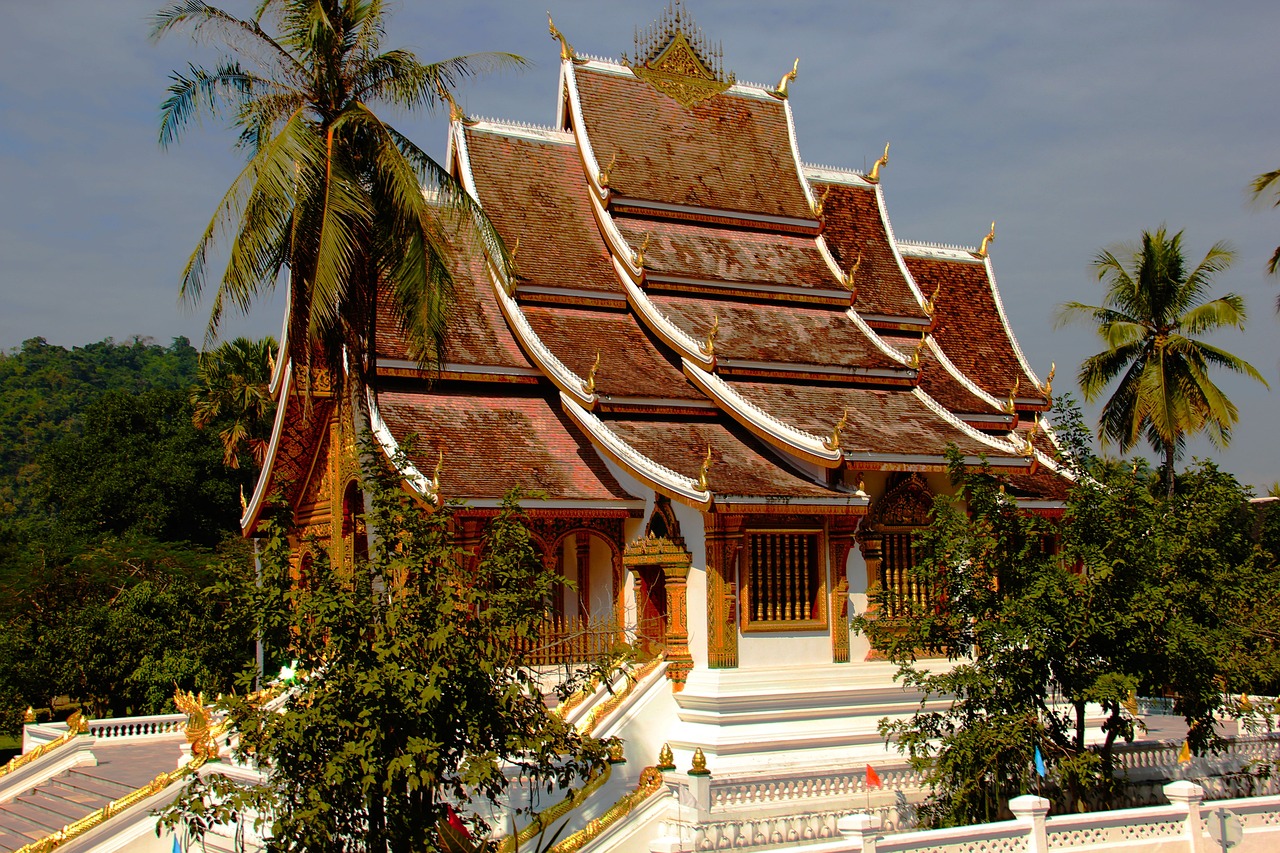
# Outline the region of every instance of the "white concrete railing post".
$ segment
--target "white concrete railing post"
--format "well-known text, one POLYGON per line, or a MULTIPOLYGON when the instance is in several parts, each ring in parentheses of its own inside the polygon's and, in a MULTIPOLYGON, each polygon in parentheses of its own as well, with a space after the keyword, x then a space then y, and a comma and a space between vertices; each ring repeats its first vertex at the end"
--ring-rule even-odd
POLYGON ((1203 847, 1200 816, 1200 806, 1205 793, 1201 786, 1186 780, 1178 780, 1164 786, 1163 791, 1170 803, 1186 810, 1183 833, 1188 845, 1188 853, 1201 853, 1203 847))
POLYGON ((858 813, 843 817, 839 821, 837 827, 842 836, 849 841, 855 849, 859 849, 866 853, 876 853, 879 831, 881 827, 881 817, 862 813, 858 813))
POLYGON ((1009 807, 1017 820, 1028 827, 1027 848, 1028 853, 1048 853, 1048 845, 1046 819, 1050 806, 1050 800, 1033 795, 1023 795, 1009 800, 1009 807))

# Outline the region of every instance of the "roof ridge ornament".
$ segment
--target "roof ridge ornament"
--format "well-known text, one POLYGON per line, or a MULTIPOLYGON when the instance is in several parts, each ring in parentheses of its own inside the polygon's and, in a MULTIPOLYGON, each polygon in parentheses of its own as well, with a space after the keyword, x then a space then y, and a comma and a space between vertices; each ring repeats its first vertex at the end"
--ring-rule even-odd
POLYGON ((799 59, 796 57, 792 69, 782 76, 777 87, 769 92, 774 97, 785 100, 789 94, 788 90, 789 84, 797 78, 798 74, 798 65, 799 59))
POLYGON ((1052 385, 1056 372, 1056 362, 1051 362, 1051 368, 1041 388, 1041 390, 1046 397, 1052 404, 1052 385))
POLYGON ((478 123, 476 120, 468 117, 438 77, 435 82, 438 96, 449 105, 450 117, 450 122, 458 122, 467 126, 473 126, 478 123))
POLYGON ((873 183, 878 182, 880 169, 887 166, 889 161, 889 153, 890 143, 887 141, 882 156, 875 161, 870 172, 866 175, 866 179, 873 183))
POLYGON ((1005 408, 1008 414, 1014 414, 1016 409, 1015 402, 1020 386, 1020 377, 1015 376, 1015 381, 1009 392, 1005 408))
POLYGON ((587 379, 582 386, 584 391, 587 396, 591 396, 595 394, 595 380, 596 374, 601 362, 601 353, 598 349, 594 362, 589 370, 587 379))
POLYGON ((624 53, 620 61, 639 78, 686 108, 691 108, 705 100, 728 90, 736 81, 734 74, 725 75, 723 67, 723 52, 721 44, 712 45, 683 6, 682 0, 672 0, 660 18, 642 32, 637 28, 635 35, 635 55, 633 60, 624 53))
POLYGON ((703 491, 709 491, 708 479, 708 475, 712 462, 712 449, 710 443, 708 443, 706 456, 702 462, 701 465, 697 482, 698 488, 703 491))
POLYGON ((702 354, 707 357, 713 357, 715 350, 715 340, 717 336, 719 327, 719 322, 718 315, 714 315, 712 325, 708 332, 704 342, 699 348, 702 354))
POLYGON ((608 188, 610 180, 611 173, 616 163, 618 153, 614 152, 608 165, 599 171, 598 176, 598 182, 601 188, 608 188))
POLYGON ((927 337, 927 332, 921 334, 920 340, 918 341, 913 350, 910 361, 910 368, 920 371, 922 351, 926 343, 927 337))
POLYGON ((651 232, 645 234, 644 240, 639 248, 633 252, 633 262, 636 267, 643 269, 645 265, 645 254, 650 244, 652 236, 651 232))
POLYGON ((861 248, 857 257, 846 274, 841 278, 841 282, 846 289, 850 291, 851 295, 851 301, 856 298, 857 288, 857 275, 863 260, 863 254, 861 248))
POLYGON ((830 437, 824 440, 823 444, 826 449, 831 450, 840 450, 840 434, 847 424, 849 411, 846 406, 841 418, 833 427, 830 437))
POLYGON ((941 282, 935 288, 933 293, 925 302, 923 308, 927 315, 932 318, 936 312, 937 306, 937 302, 940 292, 941 282))
POLYGON ((815 216, 821 218, 824 212, 826 200, 832 190, 832 186, 828 184, 822 195, 814 200, 811 207, 815 216))
POLYGON ((585 61, 578 58, 568 40, 563 34, 555 25, 552 18, 551 11, 547 10, 549 31, 550 36, 560 42, 561 50, 561 59, 572 61, 578 65, 585 61))
POLYGON ((992 221, 988 234, 983 237, 979 248, 976 253, 978 257, 986 259, 989 253, 989 244, 995 240, 995 221, 992 221))

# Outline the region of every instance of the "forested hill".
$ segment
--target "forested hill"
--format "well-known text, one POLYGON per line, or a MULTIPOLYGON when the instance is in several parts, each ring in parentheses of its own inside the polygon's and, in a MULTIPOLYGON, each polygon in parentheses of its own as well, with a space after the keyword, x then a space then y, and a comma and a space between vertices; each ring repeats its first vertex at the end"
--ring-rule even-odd
POLYGON ((234 470, 226 466, 217 418, 203 431, 193 427, 192 391, 200 380, 200 355, 184 337, 164 347, 146 339, 113 340, 67 349, 35 337, 0 357, 0 733, 15 731, 28 705, 44 720, 80 707, 91 715, 170 712, 174 685, 216 693, 231 690, 236 674, 252 657, 251 631, 234 605, 238 590, 253 582, 252 560, 238 530, 239 490, 255 478, 250 465, 234 470))

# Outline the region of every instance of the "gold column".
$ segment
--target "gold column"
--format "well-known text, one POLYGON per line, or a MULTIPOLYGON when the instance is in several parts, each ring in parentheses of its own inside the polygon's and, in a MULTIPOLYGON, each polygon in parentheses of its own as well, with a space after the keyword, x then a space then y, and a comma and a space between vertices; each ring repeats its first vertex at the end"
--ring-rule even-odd
POLYGON ((666 593, 667 613, 666 640, 666 654, 668 662, 667 676, 673 683, 673 689, 677 692, 682 689, 689 673, 693 667, 693 662, 688 646, 687 579, 690 567, 687 563, 682 565, 669 563, 662 566, 666 593))
POLYGON ((853 546, 855 532, 860 519, 856 516, 837 516, 832 519, 828 538, 829 548, 829 570, 832 575, 830 607, 828 611, 832 614, 831 625, 832 659, 834 663, 850 662, 850 638, 848 620, 848 579, 846 569, 847 558, 853 546))
POLYGON ((709 667, 714 668, 736 668, 738 664, 738 630, 737 607, 738 569, 743 540, 743 519, 741 515, 717 514, 706 515, 707 601, 708 648, 709 667))

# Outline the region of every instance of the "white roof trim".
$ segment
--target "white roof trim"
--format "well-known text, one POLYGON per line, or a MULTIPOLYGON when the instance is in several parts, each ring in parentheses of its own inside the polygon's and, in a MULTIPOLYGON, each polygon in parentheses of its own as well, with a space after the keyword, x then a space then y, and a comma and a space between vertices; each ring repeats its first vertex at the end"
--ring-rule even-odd
MULTIPOLYGON (((590 185, 592 191, 588 193, 594 200, 608 198, 608 189, 600 185, 600 168, 585 127, 576 81, 574 65, 571 60, 562 60, 561 73, 568 96, 570 111, 572 118, 573 131, 590 185)), ((589 62, 589 68, 594 64, 589 62)))
POLYGON ((931 410, 949 424, 962 432, 967 436, 998 451, 1018 456, 1021 451, 1021 445, 993 437, 965 423, 917 386, 912 392, 920 400, 931 410))
POLYGON ((800 156, 790 101, 788 99, 783 101, 785 115, 788 133, 788 138, 793 161, 796 169, 796 178, 804 193, 810 209, 814 214, 814 219, 818 219, 816 210, 817 203, 809 183, 804 176, 804 167, 800 156))
POLYGON ((668 318, 628 276, 625 269, 615 255, 612 260, 622 282, 630 304, 637 313, 685 358, 691 360, 703 370, 710 370, 714 364, 714 357, 702 353, 700 343, 682 330, 676 323, 668 318))
POLYGON ((860 188, 869 188, 875 185, 868 181, 863 173, 854 169, 803 163, 802 168, 804 176, 808 181, 815 182, 843 184, 860 188))
POLYGON ((826 446, 823 438, 799 429, 782 421, 743 397, 716 374, 705 372, 684 360, 684 372, 696 386, 710 397, 736 420, 765 432, 782 442, 788 450, 830 468, 838 466, 843 457, 839 449, 831 449, 826 446))
POLYGON ((953 378, 957 380, 968 391, 1003 413, 1005 403, 984 391, 956 367, 933 336, 929 335, 927 339, 930 350, 953 378))
POLYGON ((1043 384, 1029 364, 1008 321, 994 273, 990 255, 983 259, 990 288, 997 310, 998 315, 1017 358, 1027 376, 1031 378, 1036 388, 1042 388, 1043 384))
POLYGON ((565 393, 569 393, 582 404, 589 407, 594 406, 597 399, 596 393, 588 394, 585 389, 586 381, 571 370, 543 343, 524 315, 518 303, 507 295, 492 264, 488 264, 496 298, 511 330, 523 347, 530 360, 565 393))
MULTIPOLYGON (((576 57, 581 66, 589 69, 637 79, 631 69, 624 65, 618 60, 580 54, 576 57)), ((776 103, 779 99, 770 93, 774 90, 766 85, 741 81, 735 81, 733 85, 726 90, 726 94, 745 96, 771 103, 776 103)))
POLYGON ((892 223, 888 215, 882 185, 877 183, 874 188, 879 214, 897 265, 918 305, 923 310, 926 303, 926 298, 922 293, 906 265, 898 245, 892 223))
POLYGON ((255 523, 266 495, 267 487, 282 436, 289 394, 293 379, 293 368, 292 361, 286 357, 282 359, 285 364, 280 385, 281 392, 277 398, 277 406, 270 439, 262 467, 259 473, 252 496, 245 508, 240 519, 242 533, 248 535, 250 526, 255 523))
POLYGON ((977 263, 981 262, 975 247, 967 247, 958 245, 912 241, 903 241, 898 244, 904 255, 921 258, 977 263))
MULTIPOLYGON (((439 368, 440 372, 450 372, 482 375, 487 374, 507 376, 526 376, 542 378, 543 374, 536 369, 494 365, 475 365, 446 362, 439 368)), ((393 369, 405 369, 420 370, 422 366, 413 360, 379 358, 376 362, 378 367, 385 367, 393 369)))
POLYGON ((597 417, 582 407, 571 397, 561 393, 562 407, 574 422, 583 429, 598 447, 643 482, 679 496, 692 504, 702 506, 710 505, 712 494, 709 490, 699 489, 697 481, 676 472, 640 453, 616 435, 597 417))
POLYGON ((278 398, 288 359, 289 327, 291 300, 291 271, 286 270, 286 302, 279 342, 275 357, 274 369, 268 383, 268 393, 274 398, 278 398))
MULTIPOLYGON (((375 397, 371 389, 366 389, 366 399, 369 410, 371 432, 387 459, 394 465, 397 456, 400 452, 399 444, 380 414, 375 397)), ((423 475, 406 457, 404 466, 397 466, 398 472, 414 491, 431 503, 438 506, 440 502, 438 481, 423 475)))
POLYGON ((552 127, 493 118, 469 117, 466 127, 471 131, 488 133, 492 135, 523 138, 533 141, 563 145, 572 145, 574 141, 573 133, 552 127))

